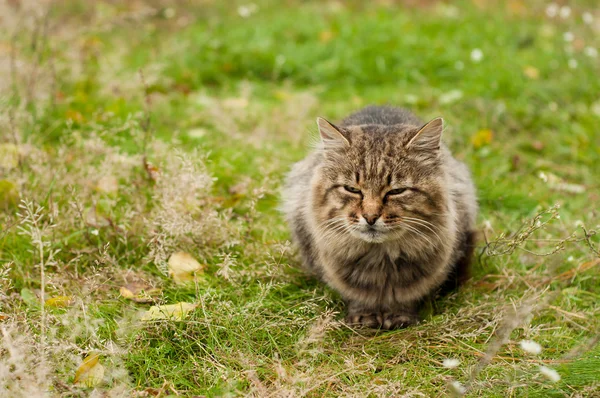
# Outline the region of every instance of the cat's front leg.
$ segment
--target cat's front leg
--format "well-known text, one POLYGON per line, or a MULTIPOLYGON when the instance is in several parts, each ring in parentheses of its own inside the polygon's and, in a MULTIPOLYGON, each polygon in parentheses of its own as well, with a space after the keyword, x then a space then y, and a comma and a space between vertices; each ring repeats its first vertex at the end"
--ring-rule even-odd
POLYGON ((346 301, 348 312, 345 321, 349 326, 360 327, 379 328, 382 320, 381 311, 362 305, 354 301, 350 301, 346 301))
POLYGON ((391 310, 381 312, 381 318, 380 327, 383 329, 389 330, 405 328, 419 323, 420 319, 418 312, 418 307, 415 305, 403 305, 391 310))

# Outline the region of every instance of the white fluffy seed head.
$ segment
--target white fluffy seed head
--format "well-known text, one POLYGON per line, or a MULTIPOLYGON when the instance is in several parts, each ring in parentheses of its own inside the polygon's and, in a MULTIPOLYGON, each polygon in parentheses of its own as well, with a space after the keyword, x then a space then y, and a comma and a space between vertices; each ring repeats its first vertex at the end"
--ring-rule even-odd
POLYGON ((537 355, 541 353, 542 349, 541 345, 534 341, 528 340, 522 340, 520 343, 521 348, 526 352, 530 354, 537 355))
POLYGON ((442 364, 444 368, 452 369, 458 367, 461 361, 455 358, 447 358, 445 359, 444 359, 442 364))
POLYGON ((539 368, 540 373, 553 382, 558 382, 561 378, 561 377, 557 371, 551 368, 542 365, 539 368))
POLYGON ((455 380, 450 383, 450 388, 452 391, 454 393, 459 396, 465 395, 466 389, 459 381, 455 380))

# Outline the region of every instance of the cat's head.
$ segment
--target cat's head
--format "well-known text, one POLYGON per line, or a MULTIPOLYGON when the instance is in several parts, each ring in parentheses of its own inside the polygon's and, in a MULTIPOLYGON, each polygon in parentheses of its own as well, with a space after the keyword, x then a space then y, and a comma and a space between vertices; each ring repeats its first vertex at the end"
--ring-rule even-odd
POLYGON ((422 126, 402 125, 385 126, 381 125, 369 125, 338 127, 319 117, 317 121, 322 142, 323 161, 313 188, 313 208, 326 238, 348 234, 369 243, 380 243, 401 238, 406 233, 429 239, 437 234, 439 221, 447 214, 448 191, 445 171, 442 166, 440 141, 443 128, 443 120, 439 117, 422 126))

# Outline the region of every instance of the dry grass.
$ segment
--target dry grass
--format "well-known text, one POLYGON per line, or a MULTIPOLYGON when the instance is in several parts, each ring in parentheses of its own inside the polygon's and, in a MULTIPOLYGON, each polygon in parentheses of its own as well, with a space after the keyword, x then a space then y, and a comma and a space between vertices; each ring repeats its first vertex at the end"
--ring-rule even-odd
MULTIPOLYGON (((249 18, 247 9, 196 8, 173 2, 144 2, 120 6, 110 3, 1 2, 0 47, 0 293, 0 396, 149 396, 186 395, 280 397, 315 396, 440 396, 446 394, 478 396, 594 396, 598 391, 599 273, 598 213, 588 205, 598 199, 593 162, 586 160, 597 137, 572 118, 597 124, 592 101, 558 111, 561 122, 571 120, 574 132, 550 131, 559 143, 536 143, 527 131, 517 137, 512 129, 528 124, 544 132, 559 122, 515 98, 511 114, 502 114, 498 100, 473 94, 487 79, 460 86, 467 105, 455 111, 436 99, 439 93, 419 83, 408 87, 422 97, 405 97, 374 68, 385 68, 385 60, 343 69, 345 78, 330 86, 297 83, 311 81, 293 52, 272 53, 276 67, 268 74, 256 46, 268 46, 283 22, 315 20, 316 39, 301 27, 290 29, 294 42, 314 41, 314 47, 301 54, 308 59, 333 38, 350 34, 342 26, 360 28, 353 5, 289 5, 281 8, 281 15, 264 16, 267 32, 236 31, 233 24, 249 18), (317 112, 334 116, 367 102, 383 98, 460 118, 474 120, 472 109, 492 117, 502 136, 479 149, 458 132, 451 138, 460 155, 471 162, 482 191, 482 241, 475 279, 460 293, 432 305, 422 326, 387 333, 350 329, 338 319, 344 310, 337 295, 301 273, 277 209, 279 180, 291 162, 303 156, 309 128, 317 112), (139 318, 148 305, 125 300, 118 293, 120 287, 134 283, 159 292, 148 299, 155 305, 191 301, 198 305, 185 321, 142 322, 139 318), (166 275, 166 261, 173 251, 191 252, 207 269, 193 286, 175 286, 166 275), (88 353, 98 353, 106 370, 102 383, 92 389, 73 384, 75 371, 88 353), (196 39, 203 46, 221 48, 222 58, 191 62, 206 79, 199 88, 186 62, 196 39), (214 38, 205 43, 203 33, 211 17, 231 27, 230 49, 214 38), (533 355, 522 350, 520 341, 531 340, 542 345, 542 353, 533 355), (557 369, 562 380, 553 384, 539 366, 557 369), (253 72, 238 80, 232 59, 253 72), (530 197, 514 186, 521 179, 532 187, 530 197), (340 26, 323 27, 323 18, 340 18, 340 26), (505 151, 520 155, 507 170, 505 151), (137 60, 134 47, 141 48, 148 59, 137 60), (448 358, 459 360, 457 368, 443 365, 448 358), (539 181, 538 169, 554 178, 539 181), (46 301, 63 297, 64 306, 46 301), (237 53, 235 42, 248 48, 237 53), (570 155, 568 167, 559 160, 570 155)), ((509 14, 544 32, 567 24, 588 47, 595 45, 586 29, 598 29, 567 20, 539 21, 529 14, 509 14)), ((452 20, 457 12, 479 20, 490 13, 483 1, 477 11, 461 5, 427 6, 432 21, 452 20)), ((364 13, 365 24, 387 32, 397 22, 364 13)), ((312 65, 314 75, 325 82, 337 65, 332 62, 312 65)), ((571 96, 581 88, 580 82, 564 84, 553 76, 552 84, 571 96)), ((428 40, 435 45, 424 22, 419 32, 406 31, 407 38, 428 40)), ((347 46, 348 56, 362 62, 371 53, 355 55, 361 45, 347 46)), ((488 76, 504 79, 500 68, 492 68, 488 76)), ((261 3, 249 14, 261 16, 266 7, 261 3)), ((553 91, 530 82, 544 97, 553 91)), ((544 45, 531 51, 543 58, 544 45)), ((466 121, 465 128, 484 128, 466 121)), ((497 36, 506 39, 496 22, 497 36)), ((525 40, 515 33, 509 40, 525 40)))

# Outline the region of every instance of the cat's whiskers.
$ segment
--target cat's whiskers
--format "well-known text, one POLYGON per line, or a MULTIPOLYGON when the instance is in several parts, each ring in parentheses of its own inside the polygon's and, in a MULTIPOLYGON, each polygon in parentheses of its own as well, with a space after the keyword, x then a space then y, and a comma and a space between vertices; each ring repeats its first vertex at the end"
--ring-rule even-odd
POLYGON ((344 233, 350 233, 354 230, 354 226, 348 224, 345 217, 339 217, 329 220, 323 224, 325 230, 321 238, 321 239, 325 240, 329 240, 337 235, 340 235, 344 233))
MULTIPOLYGON (((430 245, 434 247, 438 245, 434 244, 429 238, 429 237, 415 227, 406 223, 404 223, 403 227, 410 232, 414 233, 417 236, 427 241, 430 245)), ((395 234, 400 235, 399 231, 395 234)))
POLYGON ((436 236, 439 241, 443 243, 443 241, 439 235, 435 230, 440 228, 424 220, 410 217, 403 217, 403 221, 408 224, 412 223, 414 225, 418 225, 426 228, 430 231, 436 236))

